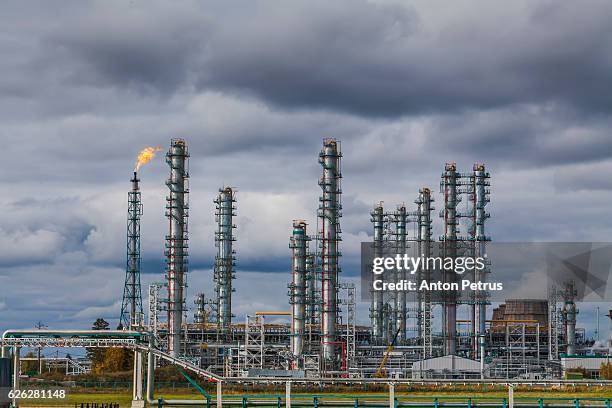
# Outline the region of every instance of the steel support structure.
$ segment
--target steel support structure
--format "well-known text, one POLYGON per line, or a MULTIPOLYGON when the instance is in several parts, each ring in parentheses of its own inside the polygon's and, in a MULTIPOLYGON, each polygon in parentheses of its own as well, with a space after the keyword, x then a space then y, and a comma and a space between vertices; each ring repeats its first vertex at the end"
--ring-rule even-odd
POLYGON ((339 245, 341 232, 339 220, 341 216, 341 156, 339 143, 334 139, 324 139, 323 148, 319 155, 319 162, 323 168, 323 173, 319 182, 322 192, 319 202, 318 217, 320 221, 318 239, 319 243, 321 271, 321 347, 324 366, 333 370, 338 366, 337 340, 336 325, 338 321, 338 276, 340 272, 339 261, 340 252, 339 245))
POLYGON ((214 275, 216 294, 216 305, 217 329, 222 335, 227 335, 230 329, 233 315, 232 312, 232 305, 233 281, 235 278, 235 251, 232 244, 235 240, 233 218, 236 214, 235 200, 235 193, 231 187, 225 187, 219 190, 219 194, 215 200, 217 229, 215 233, 215 244, 217 248, 217 254, 215 258, 214 275))
POLYGON ((188 195, 189 191, 188 184, 188 151, 186 143, 183 139, 172 139, 170 148, 166 156, 166 161, 170 168, 170 176, 166 183, 169 189, 169 193, 167 197, 166 214, 169 220, 169 233, 166 237, 166 275, 168 283, 168 305, 167 309, 168 317, 168 351, 171 356, 176 357, 180 354, 182 322, 184 309, 184 288, 186 283, 185 276, 187 271, 188 243, 188 195))
POLYGON ((141 193, 139 189, 139 180, 135 171, 131 180, 132 188, 128 195, 127 239, 127 252, 126 271, 122 302, 122 306, 120 316, 120 324, 124 327, 130 329, 135 326, 139 326, 143 324, 142 318, 143 314, 140 272, 141 255, 140 248, 140 225, 142 213, 141 193))

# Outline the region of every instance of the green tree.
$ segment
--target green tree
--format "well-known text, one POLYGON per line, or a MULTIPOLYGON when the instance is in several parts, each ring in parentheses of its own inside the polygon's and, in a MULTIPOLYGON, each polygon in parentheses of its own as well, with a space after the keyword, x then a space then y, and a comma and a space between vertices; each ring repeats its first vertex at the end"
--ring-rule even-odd
MULTIPOLYGON (((104 348, 92 347, 87 348, 87 356, 92 362, 92 368, 103 363, 105 351, 104 348)), ((109 330, 109 323, 102 318, 98 318, 92 325, 92 330, 109 330)))
POLYGON ((601 379, 612 380, 612 363, 602 363, 600 367, 600 377, 601 379))

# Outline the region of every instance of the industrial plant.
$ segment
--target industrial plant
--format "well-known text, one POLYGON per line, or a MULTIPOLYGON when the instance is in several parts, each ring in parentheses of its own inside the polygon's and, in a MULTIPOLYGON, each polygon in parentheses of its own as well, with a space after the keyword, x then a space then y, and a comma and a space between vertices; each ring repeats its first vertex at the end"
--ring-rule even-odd
MULTIPOLYGON (((594 363, 596 356, 585 356, 587 349, 592 350, 584 331, 577 327, 578 310, 572 281, 550 288, 545 299, 510 299, 494 307, 486 290, 474 291, 468 299, 450 292, 439 298, 426 291, 385 293, 372 291, 369 312, 370 326, 357 325, 357 292, 354 282, 341 279, 342 156, 340 140, 324 139, 318 158, 321 169, 318 211, 309 219, 300 214, 288 224, 287 310, 254 310, 246 316, 236 316, 232 311, 235 279, 240 279, 240 271, 236 271, 235 217, 240 205, 234 187, 222 186, 214 200, 216 211, 214 274, 210 293, 198 293, 194 305, 187 305, 185 294, 186 275, 188 271, 189 153, 186 140, 173 138, 166 156, 169 171, 166 213, 168 224, 165 247, 166 277, 148 287, 148 312, 145 317, 140 280, 140 220, 142 212, 138 175, 134 173, 128 198, 127 259, 121 316, 123 329, 151 333, 155 348, 169 355, 222 377, 454 379, 559 379, 567 368, 594 363)), ((381 201, 370 212, 373 252, 412 252, 428 257, 434 244, 443 249, 445 257, 467 255, 486 258, 487 246, 491 239, 487 234, 490 176, 484 163, 476 163, 470 171, 460 172, 455 163, 446 163, 441 174, 439 196, 427 185, 414 192, 413 206, 400 203, 387 209, 381 201), (439 221, 442 233, 438 239, 433 237, 433 225, 439 221), (434 199, 439 208, 439 218, 434 215, 434 199)), ((495 265, 489 263, 472 277, 487 282, 495 273, 495 265)), ((427 279, 432 271, 421 268, 418 276, 427 279)), ((444 280, 451 283, 456 277, 450 274, 444 280)))
MULTIPOLYGON (((492 285, 503 270, 488 254, 494 250, 487 232, 491 177, 484 163, 475 163, 470 171, 460 172, 455 163, 446 163, 441 174, 438 194, 428 185, 413 192, 414 204, 398 203, 390 207, 379 201, 362 217, 371 221, 371 242, 361 243, 361 291, 355 283, 355 276, 342 276, 342 153, 340 140, 325 139, 317 158, 320 168, 318 206, 315 214, 297 214, 287 221, 287 301, 285 310, 253 310, 242 316, 234 314, 235 280, 242 278, 236 266, 240 256, 235 231, 241 203, 234 187, 222 185, 214 198, 215 250, 212 276, 206 291, 199 291, 192 305, 185 299, 189 257, 189 148, 185 139, 172 139, 165 157, 169 170, 165 211, 168 229, 164 239, 165 274, 143 290, 141 286, 141 223, 143 212, 139 171, 162 147, 147 147, 139 154, 127 194, 126 265, 118 330, 6 330, 2 336, 0 365, 5 383, 12 377, 12 390, 20 390, 22 349, 66 348, 126 348, 133 351, 132 408, 143 408, 145 403, 162 405, 212 404, 213 398, 182 371, 186 379, 207 399, 194 401, 155 399, 155 369, 170 364, 216 383, 216 407, 231 400, 222 387, 285 385, 284 399, 274 395, 275 406, 291 406, 291 387, 335 385, 388 388, 390 407, 399 406, 395 386, 456 384, 507 386, 508 398, 502 406, 513 407, 513 386, 521 384, 592 384, 607 387, 610 383, 601 372, 609 366, 610 344, 592 341, 579 325, 577 304, 581 299, 579 283, 571 279, 550 281, 542 298, 502 298, 493 296, 492 285), (378 290, 364 278, 373 278, 375 263, 363 254, 372 255, 372 260, 413 255, 426 260, 440 258, 459 266, 459 260, 471 258, 481 265, 460 276, 454 270, 413 262, 411 271, 396 265, 386 269, 394 282, 405 282, 409 277, 450 287, 466 277, 479 284, 472 290, 378 290), (369 305, 368 316, 357 317, 359 301, 369 305), (434 230, 442 232, 435 239, 434 230)), ((66 376, 91 372, 91 361, 66 357, 49 365, 65 367, 66 376)), ((10 397, 0 395, 0 405, 10 401, 15 408, 20 398, 13 392, 10 397)), ((320 396, 313 396, 312 405, 318 407, 320 396)), ((247 396, 236 402, 248 406, 247 396)), ((354 407, 364 403, 355 396, 354 407)))

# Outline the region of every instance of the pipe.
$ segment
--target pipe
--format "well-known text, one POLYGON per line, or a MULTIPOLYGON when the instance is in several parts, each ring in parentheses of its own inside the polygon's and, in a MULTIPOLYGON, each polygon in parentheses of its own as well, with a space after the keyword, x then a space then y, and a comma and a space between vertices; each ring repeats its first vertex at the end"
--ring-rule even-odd
POLYGON ((299 361, 304 349, 305 324, 306 316, 305 310, 306 302, 306 276, 307 270, 306 265, 307 249, 307 243, 309 239, 306 233, 307 225, 305 221, 299 220, 294 220, 292 236, 290 239, 289 247, 292 251, 292 282, 288 285, 290 289, 289 296, 289 302, 291 305, 291 351, 295 359, 292 363, 293 369, 299 368, 299 361))
MULTIPOLYGON (((385 339, 384 322, 383 313, 384 315, 384 305, 383 292, 371 289, 371 299, 370 316, 374 341, 381 341, 385 339)), ((378 258, 383 256, 384 224, 384 212, 382 203, 377 204, 371 213, 371 221, 373 224, 373 232, 374 258, 378 258)))
POLYGON ((155 359, 153 352, 151 350, 154 346, 152 335, 149 339, 149 350, 147 350, 147 377, 146 400, 148 401, 152 401, 154 397, 154 375, 155 363, 154 359, 155 359))
POLYGON ((166 183, 170 192, 167 198, 166 215, 169 220, 169 233, 166 238, 166 246, 168 290, 168 353, 174 357, 180 355, 182 320, 184 308, 184 296, 183 291, 185 283, 184 275, 187 271, 187 249, 188 231, 187 227, 188 207, 188 181, 187 160, 189 156, 186 144, 183 139, 172 139, 170 148, 166 156, 166 161, 170 168, 170 176, 166 183))
POLYGON ((338 261, 340 254, 338 249, 340 237, 339 219, 341 215, 340 184, 341 175, 340 162, 341 155, 338 142, 334 139, 324 139, 323 148, 319 155, 319 162, 323 168, 323 174, 319 184, 322 189, 318 213, 320 220, 321 228, 319 237, 320 243, 321 281, 322 298, 321 313, 321 346, 324 363, 333 368, 337 365, 338 359, 336 347, 336 324, 338 320, 337 298, 339 266, 338 261))
POLYGON ((216 285, 217 307, 217 325, 220 332, 227 334, 230 328, 233 315, 231 306, 232 300, 233 287, 232 282, 235 277, 235 259, 233 245, 235 238, 233 234, 233 218, 235 215, 235 194, 231 187, 225 187, 219 190, 219 194, 215 200, 216 208, 216 214, 218 226, 215 235, 215 241, 217 248, 217 254, 215 260, 215 264, 214 277, 216 285))

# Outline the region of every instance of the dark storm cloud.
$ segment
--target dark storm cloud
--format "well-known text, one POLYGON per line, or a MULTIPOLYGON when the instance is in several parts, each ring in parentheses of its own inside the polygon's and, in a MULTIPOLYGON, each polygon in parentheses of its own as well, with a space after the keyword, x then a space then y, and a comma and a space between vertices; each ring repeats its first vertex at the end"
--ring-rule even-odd
POLYGON ((467 10, 443 29, 422 19, 417 8, 410 6, 375 4, 364 1, 312 2, 257 2, 242 13, 224 10, 221 15, 213 15, 204 5, 187 12, 179 4, 167 8, 158 4, 146 9, 139 3, 107 13, 83 12, 79 19, 49 32, 45 38, 50 50, 71 61, 67 80, 104 86, 129 87, 166 93, 195 86, 256 96, 283 109, 329 109, 369 116, 391 117, 422 112, 461 111, 467 108, 486 108, 529 103, 555 102, 584 111, 607 111, 612 102, 608 89, 612 87, 612 6, 604 0, 576 3, 529 3, 522 18, 510 18, 502 25, 472 16, 467 10))
MULTIPOLYGON (((609 240, 612 221, 608 215, 612 195, 606 174, 612 172, 611 104, 610 4, 595 0, 580 3, 540 2, 496 4, 487 1, 439 4, 429 1, 390 4, 361 1, 316 2, 174 2, 132 1, 70 2, 61 13, 49 2, 8 2, 0 16, 0 137, 4 143, 0 206, 0 327, 26 325, 42 319, 51 325, 85 327, 99 315, 116 320, 124 277, 126 194, 136 152, 146 145, 161 145, 163 150, 141 173, 144 210, 142 225, 143 285, 164 279, 165 183, 169 170, 163 157, 171 137, 185 137, 190 149, 190 270, 188 296, 211 287, 215 227, 213 198, 221 185, 238 187, 236 308, 239 313, 285 307, 291 220, 304 217, 315 234, 321 167, 317 160, 324 136, 342 140, 343 165, 342 265, 344 278, 359 272, 359 242, 370 239, 370 208, 380 200, 390 212, 402 201, 412 212, 419 187, 432 187, 438 211, 442 205, 437 186, 445 162, 457 161, 460 171, 469 171, 474 162, 485 162, 493 177, 488 230, 494 240, 609 240)), ((434 237, 440 233, 441 220, 434 214, 434 237)))

